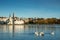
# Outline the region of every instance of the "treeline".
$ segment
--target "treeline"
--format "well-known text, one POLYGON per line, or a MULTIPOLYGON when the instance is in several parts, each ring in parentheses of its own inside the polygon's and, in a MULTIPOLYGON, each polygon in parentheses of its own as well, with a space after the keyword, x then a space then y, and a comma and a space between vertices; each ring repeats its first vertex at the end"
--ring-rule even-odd
POLYGON ((60 24, 60 19, 54 18, 46 18, 48 19, 40 18, 27 18, 29 19, 28 23, 31 24, 60 24))

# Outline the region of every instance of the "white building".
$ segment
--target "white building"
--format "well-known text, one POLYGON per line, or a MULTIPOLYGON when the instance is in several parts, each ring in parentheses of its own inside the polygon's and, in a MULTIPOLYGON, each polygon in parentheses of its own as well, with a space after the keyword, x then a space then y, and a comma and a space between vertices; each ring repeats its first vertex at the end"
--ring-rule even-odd
MULTIPOLYGON (((19 19, 14 18, 15 19, 14 24, 24 24, 24 21, 19 19)), ((11 16, 9 19, 9 23, 7 24, 13 24, 13 19, 11 16)))

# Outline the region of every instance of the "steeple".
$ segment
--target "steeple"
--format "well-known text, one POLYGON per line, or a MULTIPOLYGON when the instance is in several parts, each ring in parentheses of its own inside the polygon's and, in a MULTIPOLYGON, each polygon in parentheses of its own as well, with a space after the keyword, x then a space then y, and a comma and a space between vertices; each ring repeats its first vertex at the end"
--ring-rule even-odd
POLYGON ((14 17, 14 11, 13 13, 13 19, 14 17))
POLYGON ((9 16, 9 20, 11 16, 11 15, 10 13, 9 16))

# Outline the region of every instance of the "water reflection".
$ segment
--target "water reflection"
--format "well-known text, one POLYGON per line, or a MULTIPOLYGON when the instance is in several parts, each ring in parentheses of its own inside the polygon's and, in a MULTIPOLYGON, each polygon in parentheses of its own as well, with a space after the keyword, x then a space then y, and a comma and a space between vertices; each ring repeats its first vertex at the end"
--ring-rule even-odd
POLYGON ((57 29, 52 25, 53 26, 47 25, 16 25, 15 24, 14 29, 12 25, 0 25, 0 31, 5 33, 6 32, 12 33, 14 31, 16 33, 26 33, 24 32, 28 33, 31 32, 29 33, 40 32, 44 32, 47 33, 55 31, 57 29), (47 31, 48 32, 46 32, 46 31, 47 31))
POLYGON ((60 34, 59 30, 60 30, 60 29, 57 29, 56 26, 57 25, 48 25, 40 24, 42 25, 36 24, 37 25, 30 24, 26 25, 14 25, 14 28, 13 25, 0 25, 0 39, 4 39, 2 40, 6 39, 10 40, 8 39, 13 40, 18 40, 16 39, 20 40, 41 40, 39 39, 43 40, 42 39, 46 40, 46 39, 50 40, 50 39, 54 40, 58 38, 60 38, 59 34, 60 34), (43 36, 43 38, 41 38, 41 33, 43 36), (28 39, 27 38, 28 36, 28 39))

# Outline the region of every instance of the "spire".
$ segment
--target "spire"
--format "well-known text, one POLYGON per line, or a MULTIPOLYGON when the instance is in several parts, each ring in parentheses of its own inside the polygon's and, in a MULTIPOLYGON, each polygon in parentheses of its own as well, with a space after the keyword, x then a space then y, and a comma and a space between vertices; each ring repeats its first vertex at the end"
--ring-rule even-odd
POLYGON ((13 18, 14 16, 14 11, 13 13, 13 18))
POLYGON ((9 19, 11 16, 11 14, 9 14, 9 19))

